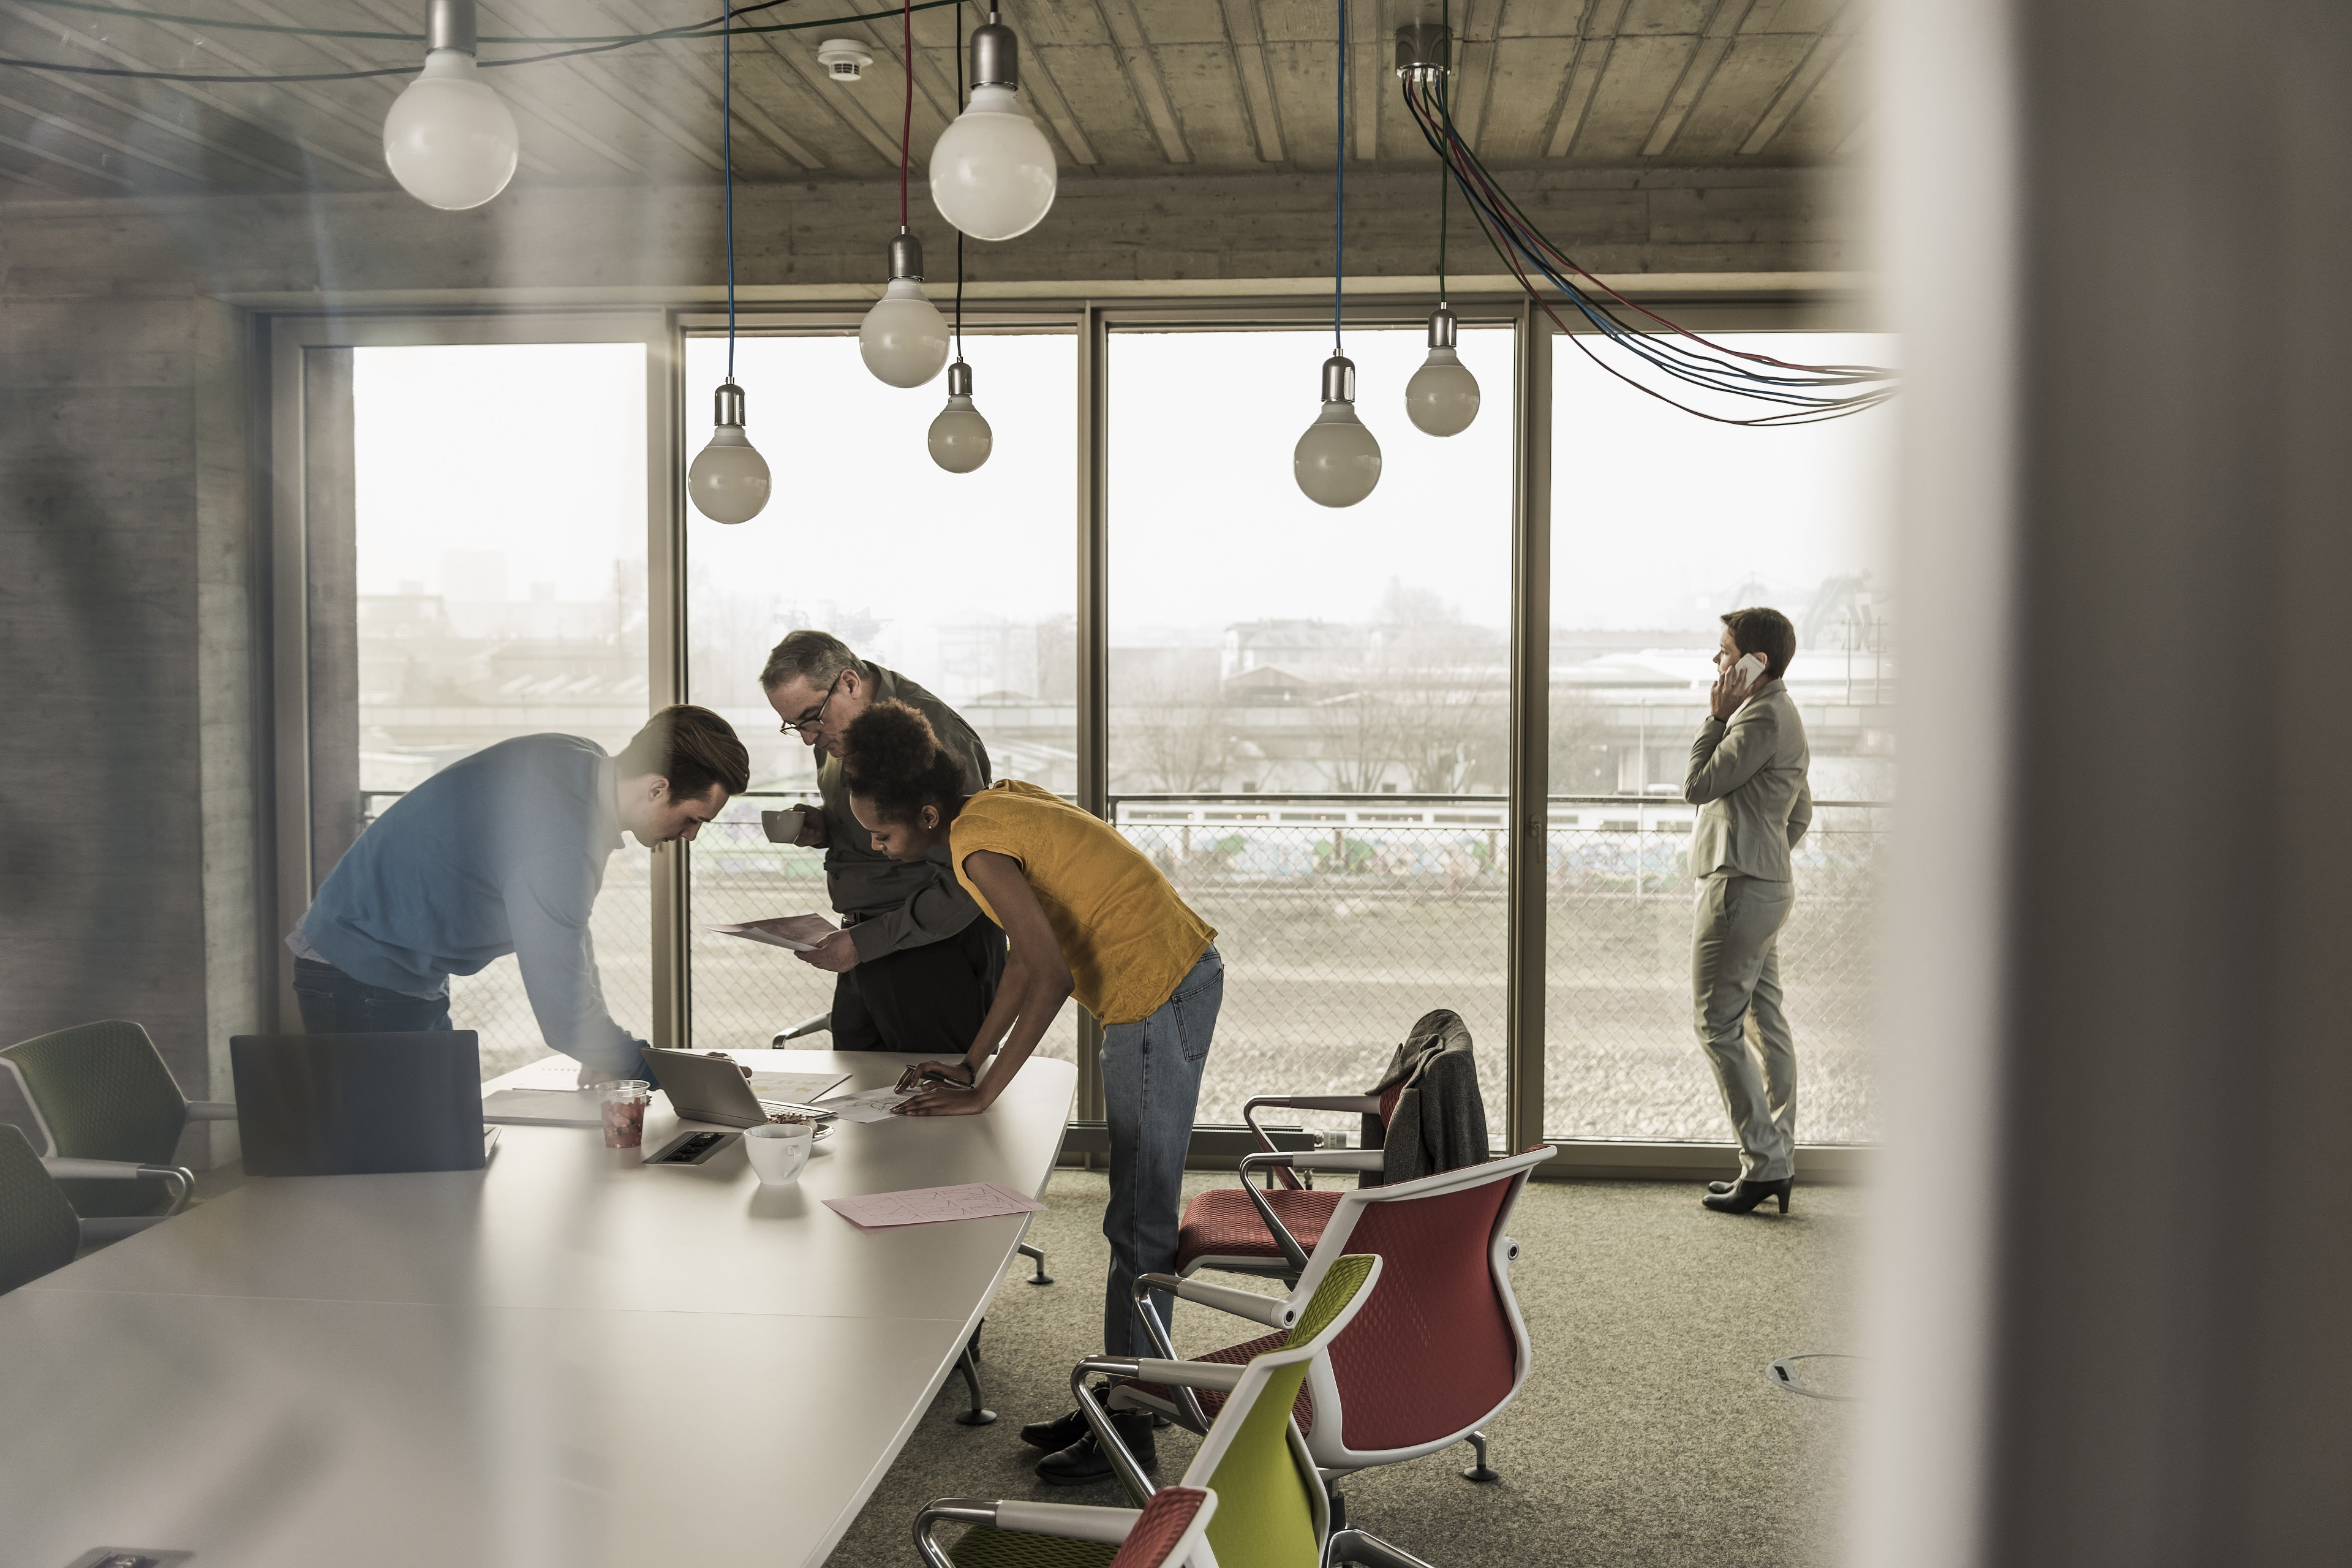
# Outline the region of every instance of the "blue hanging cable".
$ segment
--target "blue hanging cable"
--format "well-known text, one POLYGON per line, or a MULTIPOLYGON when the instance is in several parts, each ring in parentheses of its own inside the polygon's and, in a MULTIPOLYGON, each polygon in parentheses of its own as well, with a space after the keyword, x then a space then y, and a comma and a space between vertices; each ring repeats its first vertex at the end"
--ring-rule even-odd
POLYGON ((728 289, 728 346, 726 379, 732 383, 736 331, 736 302, 735 261, 732 217, 731 114, 731 20, 734 9, 730 0, 722 17, 722 174, 725 211, 725 238, 728 289))
POLYGON ((1344 171, 1347 150, 1346 93, 1347 89, 1348 0, 1339 0, 1339 68, 1338 72, 1338 112, 1337 190, 1335 237, 1334 355, 1341 354, 1342 293, 1344 278, 1344 171))

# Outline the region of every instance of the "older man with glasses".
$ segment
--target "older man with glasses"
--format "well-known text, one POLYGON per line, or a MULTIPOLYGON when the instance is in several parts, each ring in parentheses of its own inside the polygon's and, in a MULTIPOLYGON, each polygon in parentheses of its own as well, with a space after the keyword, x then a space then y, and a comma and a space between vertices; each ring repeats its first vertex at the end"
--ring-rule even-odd
POLYGON ((989 755, 976 733, 952 709, 905 676, 858 658, 839 639, 820 630, 793 631, 773 648, 761 675, 761 684, 783 729, 817 752, 822 811, 808 816, 798 843, 824 848, 828 895, 845 929, 800 959, 836 974, 831 1028, 835 1049, 884 1049, 951 1058, 968 1049, 992 1004, 1006 956, 1003 936, 959 883, 942 848, 922 861, 897 862, 877 851, 851 812, 839 759, 841 735, 875 701, 898 701, 917 709, 930 721, 940 743, 962 766, 967 792, 977 792, 992 783, 989 755))

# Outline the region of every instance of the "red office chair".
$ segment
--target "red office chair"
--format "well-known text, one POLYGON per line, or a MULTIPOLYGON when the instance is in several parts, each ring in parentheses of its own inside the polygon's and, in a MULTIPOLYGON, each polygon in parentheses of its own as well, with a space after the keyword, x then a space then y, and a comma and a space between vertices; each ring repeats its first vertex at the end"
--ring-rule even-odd
MULTIPOLYGON (((1543 1144, 1521 1154, 1393 1185, 1325 1194, 1332 1202, 1289 1298, 1268 1298, 1185 1278, 1152 1275, 1136 1282, 1139 1301, 1156 1289, 1280 1329, 1293 1319, 1342 1254, 1377 1254, 1384 1262, 1381 1292, 1310 1368, 1294 1413, 1315 1461, 1328 1476, 1416 1458, 1467 1439, 1478 1460, 1465 1475, 1474 1480, 1493 1480, 1483 1427, 1514 1399, 1528 1373, 1532 1349, 1507 1279, 1518 1247, 1504 1229, 1530 1170, 1557 1152, 1543 1144)), ((1112 1384, 1111 1407, 1149 1409, 1199 1432, 1213 1419, 1219 1395, 1128 1380, 1112 1384)), ((1285 1168, 1361 1169, 1366 1152, 1253 1154, 1248 1161, 1285 1168)), ((1283 1342, 1278 1333, 1190 1359, 1240 1363, 1283 1342)), ((1140 1314, 1167 1360, 1178 1356, 1155 1312, 1140 1314)), ((1296 1247, 1302 1238, 1289 1231, 1280 1241, 1296 1247)))

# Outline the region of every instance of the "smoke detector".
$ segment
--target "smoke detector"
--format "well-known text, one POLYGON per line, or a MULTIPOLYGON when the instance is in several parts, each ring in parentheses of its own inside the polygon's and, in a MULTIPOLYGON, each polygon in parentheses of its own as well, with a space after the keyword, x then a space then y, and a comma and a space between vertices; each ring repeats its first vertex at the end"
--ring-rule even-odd
POLYGON ((820 42, 816 57, 831 78, 837 80, 853 81, 860 79, 863 69, 873 63, 873 55, 858 41, 843 38, 834 38, 820 42))

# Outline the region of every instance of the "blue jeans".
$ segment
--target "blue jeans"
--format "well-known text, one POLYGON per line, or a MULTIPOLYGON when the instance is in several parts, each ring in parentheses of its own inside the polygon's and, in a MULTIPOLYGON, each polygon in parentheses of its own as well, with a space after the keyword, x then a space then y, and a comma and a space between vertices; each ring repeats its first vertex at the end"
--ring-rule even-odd
MULTIPOLYGON (((1108 1127, 1110 1193, 1103 1226, 1112 1252, 1105 1305, 1104 1351, 1113 1357, 1150 1356, 1159 1353, 1134 1311, 1133 1283, 1145 1273, 1175 1271, 1182 1178, 1202 1074, 1222 1001, 1224 971, 1221 956, 1213 944, 1158 1010, 1142 1021, 1107 1027, 1101 1055, 1108 1127)), ((1168 1323, 1173 1299, 1160 1291, 1152 1298, 1162 1324, 1168 1323)))
POLYGON ((305 1032, 318 1034, 343 1034, 446 1030, 452 1028, 447 991, 437 997, 423 998, 365 984, 324 963, 298 958, 293 985, 305 1032))

